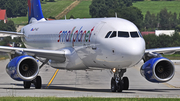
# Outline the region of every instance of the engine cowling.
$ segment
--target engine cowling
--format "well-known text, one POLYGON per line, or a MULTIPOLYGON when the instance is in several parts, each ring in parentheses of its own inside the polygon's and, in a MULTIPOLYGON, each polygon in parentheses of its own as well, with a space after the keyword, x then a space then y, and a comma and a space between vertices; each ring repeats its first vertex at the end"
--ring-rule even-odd
POLYGON ((24 55, 26 56, 21 56, 13 58, 8 64, 6 67, 6 71, 11 78, 18 81, 31 81, 35 79, 39 72, 39 69, 37 61, 32 57, 30 56, 24 55))
POLYGON ((149 81, 155 83, 161 83, 166 82, 172 79, 175 73, 175 68, 172 62, 168 59, 163 57, 158 57, 160 58, 153 58, 144 63, 143 66, 142 66, 140 71, 142 76, 143 76, 149 81))

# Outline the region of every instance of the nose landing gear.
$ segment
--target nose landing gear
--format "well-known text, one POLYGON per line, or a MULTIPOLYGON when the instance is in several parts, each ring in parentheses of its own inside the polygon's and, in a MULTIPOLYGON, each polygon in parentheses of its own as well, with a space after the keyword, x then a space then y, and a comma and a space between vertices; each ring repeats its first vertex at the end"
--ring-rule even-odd
POLYGON ((128 90, 129 88, 129 81, 128 77, 123 77, 123 76, 126 71, 126 69, 122 69, 114 70, 113 68, 114 76, 113 78, 112 76, 111 83, 111 91, 113 92, 117 92, 115 91, 120 92, 122 92, 122 90, 128 90))

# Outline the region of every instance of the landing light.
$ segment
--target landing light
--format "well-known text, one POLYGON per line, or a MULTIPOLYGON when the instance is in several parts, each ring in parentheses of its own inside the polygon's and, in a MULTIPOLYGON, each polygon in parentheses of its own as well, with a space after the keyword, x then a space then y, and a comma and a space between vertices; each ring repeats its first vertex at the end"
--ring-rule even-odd
POLYGON ((116 72, 116 68, 114 68, 112 70, 114 74, 116 72))

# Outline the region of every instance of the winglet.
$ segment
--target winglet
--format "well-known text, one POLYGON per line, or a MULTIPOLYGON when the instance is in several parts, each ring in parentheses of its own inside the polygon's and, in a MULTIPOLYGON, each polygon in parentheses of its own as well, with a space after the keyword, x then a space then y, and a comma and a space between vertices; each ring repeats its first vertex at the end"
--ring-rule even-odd
POLYGON ((40 21, 46 21, 43 15, 41 7, 40 0, 28 0, 28 22, 31 23, 37 22, 40 21))

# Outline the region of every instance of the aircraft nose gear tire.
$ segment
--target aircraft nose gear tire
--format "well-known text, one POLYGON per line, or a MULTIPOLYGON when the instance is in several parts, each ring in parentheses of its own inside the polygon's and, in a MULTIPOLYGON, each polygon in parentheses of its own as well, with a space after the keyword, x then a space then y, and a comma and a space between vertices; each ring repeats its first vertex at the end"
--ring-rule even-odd
POLYGON ((123 77, 122 79, 123 74, 127 71, 124 69, 120 70, 118 70, 118 71, 114 73, 114 77, 112 77, 111 82, 111 91, 113 92, 117 92, 115 91, 119 92, 122 92, 122 90, 128 90, 129 88, 129 82, 128 77, 123 77))
POLYGON ((123 77, 122 82, 123 80, 123 90, 128 90, 129 88, 129 81, 128 77, 123 77))
POLYGON ((35 89, 41 89, 42 85, 42 81, 40 76, 37 76, 36 79, 35 79, 32 81, 25 81, 23 82, 24 86, 24 89, 30 89, 31 85, 31 83, 34 83, 35 89))
POLYGON ((112 76, 111 83, 111 90, 112 92, 116 92, 116 83, 114 78, 112 76))
POLYGON ((117 87, 117 89, 118 87, 117 92, 122 92, 123 88, 123 85, 122 80, 119 80, 117 87))

